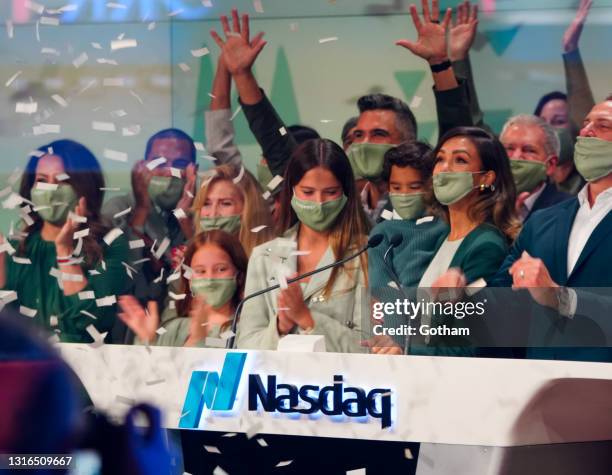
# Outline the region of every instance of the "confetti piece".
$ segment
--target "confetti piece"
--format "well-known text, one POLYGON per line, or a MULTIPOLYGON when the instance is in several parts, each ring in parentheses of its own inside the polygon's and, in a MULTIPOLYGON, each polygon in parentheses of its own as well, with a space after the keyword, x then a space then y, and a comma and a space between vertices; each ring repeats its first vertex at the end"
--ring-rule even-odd
POLYGON ((115 40, 111 41, 111 50, 115 51, 116 50, 129 48, 133 48, 138 46, 137 41, 136 39, 122 39, 120 40, 115 40))
POLYGON ((137 93, 131 90, 128 92, 139 101, 141 105, 144 105, 144 103, 143 101, 137 93))
POLYGON ((381 214, 382 219, 388 220, 392 220, 393 218, 393 213, 389 210, 383 210, 381 214))
POLYGON ((28 0, 24 1, 24 6, 28 9, 40 15, 44 14, 44 6, 35 2, 28 0))
POLYGON ((330 119, 321 119, 320 122, 323 123, 330 123, 334 122, 334 120, 330 119))
POLYGON ((178 66, 183 72, 187 72, 191 71, 191 70, 190 66, 185 63, 179 63, 178 66))
POLYGON ((160 384, 164 383, 165 381, 166 380, 162 378, 160 379, 148 381, 145 382, 146 385, 149 386, 160 384))
POLYGON ((156 26, 156 22, 152 22, 148 24, 147 29, 148 31, 152 31, 156 26))
POLYGON ((186 294, 175 294, 174 292, 170 291, 168 291, 168 295, 169 295, 171 299, 176 300, 183 300, 186 298, 186 294))
POLYGON ((121 109, 118 110, 109 112, 111 116, 119 118, 124 117, 128 114, 127 113, 125 110, 121 109))
POLYGON ((17 102, 16 105, 16 113, 29 114, 33 114, 37 112, 38 108, 38 103, 36 102, 17 102))
POLYGON ((180 179, 182 176, 181 170, 177 168, 173 167, 171 167, 170 170, 172 176, 180 179))
POLYGON ((133 125, 122 128, 122 135, 125 136, 133 136, 138 135, 141 131, 141 126, 139 125, 133 125))
POLYGON ((242 179, 244 175, 245 171, 244 166, 241 166, 238 176, 237 175, 234 179, 233 177, 233 182, 234 184, 238 184, 242 179))
POLYGON ((203 143, 201 142, 194 142, 194 145, 197 151, 201 152, 205 152, 205 147, 203 143))
POLYGON ((104 307, 111 306, 115 304, 116 304, 117 300, 115 295, 105 297, 97 299, 96 300, 96 306, 99 307, 104 307))
POLYGON ((32 309, 25 306, 21 305, 19 309, 20 314, 22 314, 28 317, 33 318, 36 316, 37 312, 37 310, 36 309, 32 309))
POLYGON ((39 21, 40 21, 40 24, 50 26, 59 26, 60 23, 59 18, 50 17, 42 16, 39 21))
POLYGON ((168 237, 164 237, 164 238, 158 248, 153 254, 155 258, 159 260, 168 249, 171 243, 170 239, 168 237))
POLYGON ((2 207, 5 209, 13 209, 20 205, 23 201, 24 200, 21 196, 16 193, 11 193, 7 199, 2 202, 2 207))
POLYGON ((62 281, 71 282, 83 282, 84 278, 83 275, 77 274, 65 273, 61 273, 61 279, 62 281))
POLYGON ((337 41, 338 39, 338 37, 326 37, 328 38, 323 38, 319 39, 319 43, 322 44, 330 42, 337 41))
POLYGON ((416 221, 416 225, 419 225, 425 223, 430 222, 434 220, 434 216, 426 216, 421 218, 416 221))
POLYGON ((61 96, 57 94, 55 94, 51 96, 52 99, 61 106, 65 108, 66 107, 68 107, 68 104, 65 99, 61 96))
POLYGON ((414 96, 412 99, 412 100, 409 105, 409 106, 411 109, 415 109, 419 108, 422 103, 423 99, 423 98, 418 96, 414 96))
POLYGON ((151 171, 160 166, 166 163, 167 163, 167 159, 164 157, 159 157, 147 163, 146 167, 151 171))
POLYGON ((220 338, 216 338, 208 337, 205 340, 205 345, 212 348, 225 348, 226 344, 226 341, 220 338))
POLYGON ((80 68, 88 59, 88 55, 84 52, 83 51, 72 63, 76 69, 80 68))
POLYGON ((14 37, 14 28, 13 24, 11 20, 6 20, 5 22, 7 33, 8 38, 11 39, 14 37))
POLYGON ((116 9, 127 9, 127 5, 121 4, 122 3, 111 2, 107 2, 106 5, 107 8, 116 9))
POLYGON ((41 54, 49 54, 57 56, 60 56, 61 54, 59 51, 53 48, 43 47, 41 50, 41 54))
POLYGON ((119 77, 117 78, 104 78, 103 81, 103 86, 108 87, 124 87, 125 83, 124 78, 119 77))
POLYGON ((61 174, 56 175, 56 180, 59 181, 65 181, 70 179, 70 177, 69 175, 65 173, 61 173, 61 174))
POLYGON ((133 250, 133 249, 137 249, 145 247, 145 243, 143 239, 138 239, 140 240, 135 240, 129 241, 129 248, 133 250))
POLYGON ((5 241, 4 243, 0 244, 0 253, 4 253, 5 252, 12 256, 16 251, 10 243, 11 242, 5 241))
POLYGON ((285 136, 287 133, 287 131, 285 127, 283 126, 284 127, 280 127, 279 132, 281 136, 285 136))
POLYGON ((94 49, 97 49, 102 50, 103 48, 100 44, 96 42, 92 42, 91 45, 94 49))
POLYGON ((98 131, 110 132, 114 132, 116 131, 116 127, 114 123, 113 122, 109 122, 93 121, 92 124, 92 129, 98 131))
POLYGON ((267 227, 267 225, 262 225, 255 227, 251 229, 251 232, 256 233, 258 233, 267 227))
POLYGON ((213 471, 213 475, 229 475, 228 472, 227 472, 219 466, 216 466, 214 470, 213 471))
POLYGON ((115 66, 118 66, 119 64, 116 60, 103 58, 98 58, 96 61, 100 64, 107 64, 115 66))
POLYGON ((81 310, 80 313, 89 317, 93 319, 97 320, 97 317, 89 312, 85 310, 81 310))
POLYGON ((91 300, 95 299, 95 292, 93 291, 83 291, 78 293, 78 296, 80 300, 91 300))
POLYGON ((273 191, 281 184, 284 179, 283 177, 279 175, 275 175, 270 181, 267 185, 267 188, 272 191, 273 191))
POLYGON ((35 189, 37 190, 50 191, 54 191, 58 189, 59 185, 57 184, 48 183, 44 182, 37 182, 36 185, 35 189))
POLYGON ((214 446, 210 446, 204 445, 204 449, 208 452, 210 453, 214 453, 221 454, 221 452, 218 448, 214 446))
POLYGON ((21 70, 19 71, 9 78, 5 84, 5 87, 9 87, 15 80, 18 77, 22 74, 22 72, 21 70))
POLYGON ((414 458, 410 448, 405 448, 404 453, 405 458, 408 459, 412 460, 414 458))
POLYGON ((8 290, 10 291, 0 291, 0 298, 4 304, 7 304, 17 300, 18 298, 17 292, 12 290, 8 290))
POLYGON ((40 42, 40 22, 38 21, 36 21, 35 26, 35 34, 37 42, 40 42))
POLYGON ((209 54, 209 49, 205 47, 203 48, 198 49, 194 50, 191 50, 192 57, 193 56, 197 58, 198 58, 209 54))
POLYGON ((480 278, 467 285, 465 290, 465 294, 470 297, 474 295, 487 286, 487 282, 482 278, 480 278))
POLYGON ((257 13, 264 13, 263 5, 261 0, 253 0, 253 4, 254 8, 257 13))
POLYGON ((290 460, 286 461, 282 461, 277 464, 276 467, 282 467, 290 465, 293 461, 294 460, 290 460))
POLYGON ((187 216, 184 210, 180 208, 176 208, 178 209, 173 210, 173 213, 176 218, 180 220, 180 219, 184 219, 188 217, 187 216))
POLYGON ((127 153, 116 151, 109 149, 104 149, 103 154, 104 157, 108 159, 116 161, 127 162, 128 158, 128 157, 127 153))
POLYGON ((167 16, 169 17, 173 17, 179 15, 184 12, 184 9, 181 8, 181 9, 176 10, 169 13, 168 14, 167 16))
POLYGON ((49 320, 50 326, 54 327, 58 326, 59 321, 57 316, 51 315, 50 318, 50 322, 49 320))
POLYGON ((234 437, 238 435, 237 433, 228 433, 224 434, 220 437, 228 437, 226 438, 234 437))
POLYGON ((77 92, 77 95, 80 95, 89 89, 97 85, 97 80, 95 79, 93 79, 87 83, 81 90, 77 92))
POLYGON ((170 283, 179 279, 180 279, 180 272, 178 269, 175 273, 174 271, 171 275, 170 274, 166 280, 167 283, 170 283))
POLYGON ((80 230, 74 233, 73 235, 73 239, 76 240, 81 239, 85 237, 89 236, 89 228, 85 228, 87 229, 80 230))
POLYGON ((105 235, 103 239, 105 243, 109 246, 120 236, 124 233, 123 232, 120 228, 114 228, 105 235))
POLYGON ((262 196, 264 200, 268 200, 271 196, 271 195, 270 191, 265 191, 262 195, 262 196))
POLYGON ((31 265, 32 263, 32 261, 28 258, 26 258, 14 256, 12 257, 13 261, 17 264, 26 265, 31 265))
POLYGON ((117 395, 115 398, 116 401, 119 402, 132 406, 136 404, 136 400, 128 397, 120 396, 122 395, 117 395))
POLYGON ((240 105, 232 115, 230 118, 230 121, 233 121, 235 117, 239 114, 242 109, 240 105))
POLYGON ((40 124, 39 126, 35 126, 33 127, 33 131, 34 135, 55 134, 60 134, 61 132, 61 126, 58 124, 40 124))
POLYGON ((129 207, 128 208, 115 214, 113 217, 115 219, 126 215, 130 213, 131 213, 132 209, 133 208, 129 207))
POLYGON ((156 334, 160 335, 160 336, 165 334, 166 332, 167 334, 167 329, 161 327, 156 330, 156 334))
POLYGON ((70 210, 68 217, 73 221, 79 223, 86 223, 87 221, 87 217, 78 215, 75 213, 71 211, 70 210))
POLYGON ((264 447, 268 447, 268 445, 266 441, 262 438, 257 438, 259 439, 256 439, 260 446, 264 447))

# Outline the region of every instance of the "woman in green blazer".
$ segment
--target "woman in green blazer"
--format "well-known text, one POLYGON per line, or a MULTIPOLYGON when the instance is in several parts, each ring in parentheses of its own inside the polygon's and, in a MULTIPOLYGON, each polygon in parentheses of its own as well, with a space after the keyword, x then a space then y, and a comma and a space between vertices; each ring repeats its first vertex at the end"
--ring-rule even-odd
POLYGON ((137 343, 147 343, 160 346, 170 346, 225 347, 222 334, 231 328, 232 319, 235 309, 243 294, 247 263, 247 257, 237 237, 220 230, 212 230, 195 236, 186 250, 184 261, 187 271, 181 275, 181 294, 171 295, 178 317, 165 321, 160 328, 160 317, 155 300, 149 303, 147 313, 134 296, 122 296, 118 302, 123 312, 118 315, 135 334, 137 343))
POLYGON ((340 147, 330 140, 315 139, 304 142, 293 153, 284 176, 284 186, 281 197, 281 227, 284 231, 283 236, 254 248, 248 267, 245 291, 247 295, 280 282, 280 289, 249 300, 244 306, 238 328, 236 344, 238 348, 263 349, 276 349, 280 338, 290 333, 324 335, 327 351, 352 352, 364 351, 360 345, 362 328, 368 320, 365 300, 367 284, 367 259, 365 255, 343 265, 287 286, 282 283, 287 279, 314 270, 351 254, 364 245, 367 238, 367 224, 356 192, 353 174, 347 157, 340 147))

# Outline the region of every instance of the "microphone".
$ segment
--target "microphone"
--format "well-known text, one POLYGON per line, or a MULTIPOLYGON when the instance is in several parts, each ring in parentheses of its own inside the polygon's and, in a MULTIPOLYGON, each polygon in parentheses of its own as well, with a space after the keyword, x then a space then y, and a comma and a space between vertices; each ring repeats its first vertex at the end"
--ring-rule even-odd
MULTIPOLYGON (((400 233, 395 233, 390 236, 389 242, 390 244, 383 257, 383 262, 394 283, 397 287, 400 293, 405 300, 408 300, 408 296, 406 295, 392 264, 388 260, 388 258, 393 249, 400 245, 403 241, 403 235, 400 233)), ((404 354, 408 354, 409 350, 411 335, 410 336, 411 320, 409 317, 408 322, 408 332, 404 340, 404 354)))
MULTIPOLYGON (((322 267, 287 280, 287 285, 337 266, 339 266, 359 256, 371 248, 376 247, 382 242, 384 238, 382 234, 375 234, 369 238, 367 244, 355 254, 349 256, 322 267)), ((247 301, 251 299, 266 293, 280 288, 280 284, 276 284, 251 294, 242 299, 237 306, 233 316, 231 330, 233 334, 227 341, 226 345, 226 349, 233 349, 235 337, 239 316, 243 306, 247 301)))

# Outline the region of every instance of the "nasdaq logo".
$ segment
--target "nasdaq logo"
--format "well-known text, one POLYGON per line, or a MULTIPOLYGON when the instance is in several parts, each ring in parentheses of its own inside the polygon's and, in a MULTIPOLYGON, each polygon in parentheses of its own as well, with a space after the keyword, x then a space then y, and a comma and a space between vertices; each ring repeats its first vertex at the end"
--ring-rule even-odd
POLYGON ((179 423, 179 428, 188 428, 193 429, 198 427, 204 407, 217 411, 227 411, 232 410, 236 399, 237 392, 246 358, 246 353, 227 353, 220 376, 216 371, 193 371, 182 411, 182 416, 179 423))

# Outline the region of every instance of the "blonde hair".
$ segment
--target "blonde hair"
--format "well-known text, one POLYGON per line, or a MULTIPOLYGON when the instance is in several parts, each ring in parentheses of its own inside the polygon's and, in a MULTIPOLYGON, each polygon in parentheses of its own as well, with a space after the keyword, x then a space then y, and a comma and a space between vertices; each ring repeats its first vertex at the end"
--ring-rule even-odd
POLYGON ((210 190, 214 183, 221 181, 230 181, 239 191, 243 201, 243 209, 241 213, 241 225, 237 236, 247 255, 250 256, 253 248, 276 237, 275 228, 273 223, 269 205, 263 197, 263 190, 252 174, 244 168, 240 170, 230 165, 222 165, 213 169, 210 173, 210 177, 203 182, 194 200, 193 210, 196 233, 201 232, 200 219, 200 214, 210 190), (259 226, 267 226, 256 234, 250 230, 259 226), (239 182, 234 180, 240 176, 239 182))

